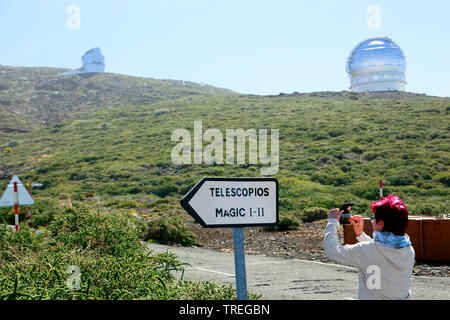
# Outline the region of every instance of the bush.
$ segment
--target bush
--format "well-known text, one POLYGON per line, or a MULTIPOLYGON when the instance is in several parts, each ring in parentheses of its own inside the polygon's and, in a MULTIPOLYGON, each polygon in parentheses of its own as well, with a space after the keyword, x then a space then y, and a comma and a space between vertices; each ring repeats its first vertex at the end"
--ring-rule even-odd
POLYGON ((180 217, 171 216, 164 214, 153 216, 149 222, 144 236, 144 240, 153 239, 161 243, 178 243, 185 246, 189 246, 194 245, 197 243, 195 234, 191 232, 187 226, 183 222, 180 217))
POLYGON ((436 176, 435 179, 443 184, 448 187, 450 187, 450 173, 446 172, 447 173, 442 173, 436 176))
POLYGON ((8 143, 7 146, 8 147, 15 147, 19 145, 20 144, 16 141, 12 141, 8 143))
POLYGON ((323 173, 316 173, 311 176, 311 180, 319 183, 323 185, 328 185, 339 186, 348 185, 352 180, 351 176, 347 174, 337 173, 329 173, 331 174, 323 173))
POLYGON ((441 214, 445 214, 445 207, 444 203, 426 202, 422 202, 424 203, 408 204, 407 206, 409 214, 410 215, 419 215, 432 216, 436 216, 441 214))
POLYGON ((43 199, 36 200, 35 205, 31 206, 31 214, 32 212, 30 223, 30 227, 46 226, 62 211, 60 205, 57 200, 43 199))
POLYGON ((164 197, 171 194, 172 193, 177 192, 178 189, 177 186, 169 182, 165 182, 152 188, 152 193, 160 197, 164 197))
POLYGON ((104 204, 105 207, 123 208, 127 209, 144 207, 145 205, 142 204, 133 200, 111 200, 113 201, 109 201, 104 204))
MULTIPOLYGON (((352 194, 360 198, 361 198, 374 201, 379 199, 380 189, 378 184, 374 185, 360 185, 352 186, 351 190, 350 190, 352 194)), ((383 186, 383 193, 386 195, 392 193, 390 187, 388 186, 383 186)), ((386 181, 383 182, 386 183, 386 181)))
MULTIPOLYGON (((60 211, 59 205, 56 201, 43 199, 36 201, 36 204, 31 206, 31 220, 26 220, 28 216, 28 206, 19 206, 19 220, 22 224, 23 221, 28 221, 31 227, 44 226, 49 224, 60 211)), ((4 208, 0 208, 0 223, 4 222, 7 224, 14 225, 15 223, 14 209, 10 207, 6 207, 4 208)))
MULTIPOLYGON (((15 224, 15 215, 14 208, 8 207, 4 207, 6 208, 0 208, 0 223, 5 222, 6 224, 13 225, 15 224)), ((23 206, 19 206, 19 221, 21 222, 25 220, 28 215, 28 211, 27 207, 23 206)))
MULTIPOLYGON (((173 291, 175 295, 169 298, 173 299, 182 300, 192 299, 190 300, 202 300, 207 299, 210 297, 214 297, 215 300, 236 300, 236 292, 231 285, 225 285, 219 286, 213 282, 207 281, 198 282, 186 281, 179 281, 175 286, 173 291)), ((257 295, 252 293, 248 293, 248 300, 255 300, 259 299, 262 295, 257 295)))
POLYGON ((154 115, 157 116, 159 116, 167 113, 170 111, 167 109, 160 109, 156 111, 155 111, 154 115))
MULTIPOLYGON (((49 232, 38 233, 24 225, 19 233, 5 225, 0 225, 0 299, 21 300, 59 300, 152 299, 233 299, 237 294, 231 286, 221 286, 208 282, 177 281, 173 273, 183 271, 186 264, 177 260, 175 254, 167 253, 153 255, 144 249, 137 235, 137 230, 126 217, 89 211, 86 207, 77 205, 56 218, 49 226, 49 232), (78 278, 74 280, 77 286, 73 287, 72 274, 68 271, 79 269, 78 278)), ((250 299, 256 299, 260 296, 249 294, 250 299)))
POLYGON ((361 155, 361 159, 367 161, 372 161, 376 159, 379 155, 375 152, 366 152, 361 155))
MULTIPOLYGON (((33 252, 38 251, 44 246, 43 240, 45 236, 44 234, 40 234, 33 232, 27 225, 21 225, 20 232, 15 232, 14 228, 11 227, 4 224, 0 224, 0 266, 5 266, 7 262, 15 261, 17 258, 33 252)), ((1 273, 1 267, 0 269, 0 275, 1 273)))
POLYGON ((399 173, 401 174, 393 175, 395 176, 389 178, 389 181, 391 185, 396 186, 404 186, 413 184, 415 180, 414 179, 413 177, 408 174, 404 173, 399 173))
POLYGON ((87 207, 75 203, 74 208, 67 209, 62 215, 57 216, 48 228, 51 232, 54 239, 71 248, 79 248, 83 249, 96 250, 103 254, 109 254, 115 256, 121 256, 125 251, 136 250, 141 246, 138 235, 138 231, 130 222, 126 217, 114 215, 110 213, 91 213, 87 207))
POLYGON ((328 214, 328 210, 318 207, 313 207, 311 208, 305 209, 302 213, 300 219, 304 222, 312 222, 323 219, 327 218, 328 214))
POLYGON ((298 220, 298 219, 291 215, 286 215, 288 216, 282 216, 279 221, 278 226, 277 224, 276 228, 281 231, 290 230, 294 230, 298 228, 300 224, 298 220))
POLYGON ((54 213, 50 212, 46 212, 44 213, 38 214, 34 214, 32 213, 30 222, 30 226, 32 227, 45 226, 49 224, 53 220, 55 216, 54 213))
POLYGON ((358 154, 362 154, 364 151, 364 149, 358 146, 352 146, 350 150, 350 151, 358 154))

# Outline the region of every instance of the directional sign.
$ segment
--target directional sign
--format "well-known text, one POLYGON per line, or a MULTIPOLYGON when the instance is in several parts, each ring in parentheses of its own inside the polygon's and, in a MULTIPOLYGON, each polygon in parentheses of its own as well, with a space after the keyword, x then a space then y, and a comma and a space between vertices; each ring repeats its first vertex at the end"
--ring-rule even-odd
POLYGON ((31 183, 31 186, 34 187, 43 187, 43 184, 41 183, 31 183))
POLYGON ((180 202, 183 208, 199 222, 204 227, 238 227, 272 225, 278 223, 278 181, 273 178, 204 178, 192 188, 189 192, 180 202))
POLYGON ((34 201, 20 180, 17 176, 13 176, 4 193, 0 200, 0 207, 13 207, 15 203, 14 188, 14 182, 18 183, 17 184, 18 192, 18 205, 33 205, 34 201))

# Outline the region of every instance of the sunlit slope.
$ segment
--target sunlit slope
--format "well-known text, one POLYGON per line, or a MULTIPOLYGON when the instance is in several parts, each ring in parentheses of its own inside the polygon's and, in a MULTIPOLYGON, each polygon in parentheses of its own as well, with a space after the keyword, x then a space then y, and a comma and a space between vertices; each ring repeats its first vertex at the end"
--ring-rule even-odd
POLYGON ((88 117, 95 111, 116 107, 124 103, 129 104, 147 104, 169 99, 175 99, 183 96, 210 95, 231 95, 232 91, 190 82, 141 78, 109 73, 58 76, 58 74, 66 69, 12 67, 0 66, 0 127, 3 134, 8 134, 8 129, 26 131, 31 131, 37 126, 51 125, 62 120, 88 117), (11 118, 11 114, 17 118, 11 118))
POLYGON ((450 99, 403 93, 369 94, 354 94, 346 92, 327 92, 323 93, 271 96, 233 95, 189 95, 170 100, 121 102, 118 107, 92 112, 88 118, 63 121, 31 133, 23 133, 5 141, 1 148, 12 142, 13 152, 0 152, 1 174, 3 184, 14 173, 45 183, 46 188, 37 194, 56 196, 64 192, 75 198, 78 194, 93 193, 102 198, 131 197, 142 199, 169 195, 180 197, 202 176, 260 176, 260 164, 230 165, 174 165, 171 160, 171 152, 176 143, 171 141, 172 132, 178 128, 185 128, 193 134, 194 121, 202 121, 203 129, 217 128, 225 134, 225 129, 279 129, 280 141, 280 168, 275 177, 280 178, 282 210, 298 210, 302 208, 318 206, 327 208, 348 200, 357 201, 360 211, 367 210, 368 204, 378 196, 378 179, 383 178, 386 193, 395 192, 404 197, 415 213, 436 214, 444 208, 445 199, 449 197, 449 125, 450 99))

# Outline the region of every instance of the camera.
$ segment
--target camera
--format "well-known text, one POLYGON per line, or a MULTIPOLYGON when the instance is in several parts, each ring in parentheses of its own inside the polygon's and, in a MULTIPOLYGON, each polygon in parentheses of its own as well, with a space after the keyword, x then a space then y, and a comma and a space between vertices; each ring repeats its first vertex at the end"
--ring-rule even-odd
POLYGON ((352 216, 350 213, 351 208, 353 207, 354 203, 345 203, 340 207, 340 211, 343 211, 339 220, 340 224, 349 224, 349 218, 353 217, 352 216))

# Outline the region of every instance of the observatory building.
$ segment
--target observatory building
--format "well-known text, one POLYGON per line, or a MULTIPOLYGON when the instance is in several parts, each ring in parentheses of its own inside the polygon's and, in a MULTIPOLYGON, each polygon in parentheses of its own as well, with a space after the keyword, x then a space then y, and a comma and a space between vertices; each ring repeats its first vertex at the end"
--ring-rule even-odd
POLYGON ((406 82, 405 80, 406 62, 404 54, 401 48, 392 39, 385 37, 378 37, 365 40, 356 46, 350 54, 346 66, 346 70, 349 76, 351 84, 350 90, 354 92, 381 91, 404 91, 406 82))
POLYGON ((89 73, 103 73, 105 69, 105 59, 101 52, 100 48, 93 48, 85 53, 82 57, 82 63, 83 63, 82 67, 72 71, 64 72, 58 74, 60 75, 80 74, 89 73))
POLYGON ((105 60, 99 48, 93 48, 85 53, 82 58, 83 65, 82 68, 82 72, 88 72, 103 73, 105 68, 105 60))

